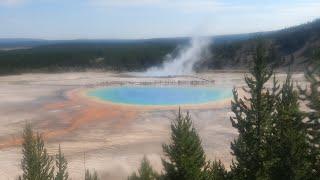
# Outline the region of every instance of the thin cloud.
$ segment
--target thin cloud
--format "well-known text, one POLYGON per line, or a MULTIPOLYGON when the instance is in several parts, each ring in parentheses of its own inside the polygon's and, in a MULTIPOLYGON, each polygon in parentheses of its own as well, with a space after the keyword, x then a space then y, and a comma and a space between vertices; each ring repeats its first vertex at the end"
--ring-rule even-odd
POLYGON ((313 15, 315 14, 320 15, 320 2, 311 2, 307 3, 298 3, 293 6, 289 7, 283 7, 281 10, 279 7, 279 11, 285 14, 291 15, 300 14, 304 14, 304 15, 308 14, 313 15))
POLYGON ((149 7, 153 8, 170 9, 178 10, 191 11, 200 11, 213 10, 225 4, 219 2, 216 0, 116 0, 118 1, 110 0, 90 0, 89 2, 93 5, 105 7, 149 7))
POLYGON ((250 5, 244 5, 237 3, 233 3, 227 2, 223 0, 115 0, 87 0, 90 4, 97 7, 116 8, 123 8, 121 7, 130 8, 140 7, 143 8, 153 8, 160 9, 177 11, 178 12, 193 13, 220 12, 225 12, 239 10, 248 10, 256 8, 250 5))
POLYGON ((11 6, 13 6, 21 4, 25 2, 25 0, 0 0, 0 5, 11 6))
POLYGON ((166 0, 89 0, 90 3, 94 5, 101 6, 107 6, 111 7, 118 6, 140 6, 153 5, 161 3, 162 3, 166 0))

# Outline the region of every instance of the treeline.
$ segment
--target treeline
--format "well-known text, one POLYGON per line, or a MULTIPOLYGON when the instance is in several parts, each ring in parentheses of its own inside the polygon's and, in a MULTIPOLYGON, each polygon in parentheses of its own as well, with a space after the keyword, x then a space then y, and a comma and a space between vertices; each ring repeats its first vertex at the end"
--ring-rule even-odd
MULTIPOLYGON (((171 135, 170 142, 162 146, 164 155, 162 159, 163 169, 161 173, 154 170, 145 156, 138 171, 129 176, 128 180, 239 180, 318 180, 320 176, 320 87, 320 48, 315 54, 315 58, 305 75, 309 84, 307 88, 301 87, 295 88, 289 72, 285 82, 280 82, 275 78, 272 66, 267 63, 268 55, 263 45, 259 42, 253 54, 253 64, 249 75, 245 76, 246 87, 243 88, 245 96, 240 98, 238 89, 233 90, 232 110, 233 114, 230 118, 233 127, 238 131, 239 135, 231 144, 231 151, 234 158, 230 168, 226 168, 220 160, 208 160, 203 149, 201 139, 193 125, 190 113, 184 114, 179 111, 171 126, 171 135), (305 105, 308 108, 302 108, 301 104, 305 105), (271 87, 266 83, 271 81, 271 87)), ((24 174, 19 179, 30 180, 68 179, 67 168, 67 162, 60 149, 54 163, 52 158, 48 155, 40 135, 35 135, 28 124, 24 130, 23 154, 21 165, 24 174)), ((86 170, 85 180, 99 179, 99 174, 86 170)))
MULTIPOLYGON (((153 66, 160 65, 164 60, 166 55, 173 52, 178 48, 187 44, 189 38, 158 39, 114 42, 110 41, 58 41, 53 44, 46 42, 42 45, 34 47, 30 49, 22 49, 6 51, 0 51, 0 74, 10 74, 28 72, 48 72, 71 71, 82 71, 88 69, 96 69, 118 71, 142 71, 153 66)), ((195 66, 196 70, 231 68, 246 68, 252 61, 251 51, 254 47, 255 39, 258 36, 265 39, 272 48, 270 49, 274 55, 273 61, 280 67, 287 65, 290 61, 297 61, 297 68, 303 69, 305 62, 311 59, 313 49, 319 48, 320 40, 320 19, 312 22, 278 31, 271 32, 217 37, 213 38, 213 44, 210 48, 212 57, 205 59, 195 66)))
POLYGON ((82 71, 88 69, 97 69, 117 71, 133 71, 144 70, 149 67, 160 64, 163 60, 163 58, 168 52, 172 52, 175 48, 177 44, 169 42, 158 43, 150 42, 146 42, 144 43, 114 43, 110 44, 100 43, 78 43, 60 44, 36 47, 31 49, 25 49, 6 51, 0 51, 0 74, 9 74, 25 72, 46 72, 69 71, 82 71))

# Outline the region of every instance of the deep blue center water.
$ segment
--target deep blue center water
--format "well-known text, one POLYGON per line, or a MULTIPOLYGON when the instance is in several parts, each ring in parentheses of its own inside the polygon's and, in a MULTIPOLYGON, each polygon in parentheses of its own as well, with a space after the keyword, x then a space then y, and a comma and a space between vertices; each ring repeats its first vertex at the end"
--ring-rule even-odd
POLYGON ((118 103, 134 105, 172 105, 195 104, 207 103, 209 102, 216 101, 231 97, 232 95, 231 89, 218 88, 188 87, 114 87, 110 88, 102 88, 89 91, 87 95, 98 98, 101 100, 110 101, 114 103, 118 103))

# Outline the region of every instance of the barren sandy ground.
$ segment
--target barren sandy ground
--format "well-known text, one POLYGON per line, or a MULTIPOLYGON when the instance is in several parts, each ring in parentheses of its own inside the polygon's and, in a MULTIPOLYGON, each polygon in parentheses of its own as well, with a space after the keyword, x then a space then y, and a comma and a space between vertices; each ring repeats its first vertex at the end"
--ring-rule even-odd
MULTIPOLYGON (((21 149, 20 145, 22 129, 26 122, 31 122, 36 129, 44 134, 50 154, 56 154, 59 143, 69 162, 69 173, 72 179, 83 179, 85 168, 97 170, 102 179, 124 179, 137 168, 143 155, 146 155, 157 170, 161 171, 162 144, 169 141, 170 122, 179 107, 147 109, 99 103, 88 98, 78 96, 77 92, 86 89, 88 84, 117 80, 132 81, 157 80, 157 78, 138 78, 111 73, 89 72, 81 73, 40 74, 28 74, 0 77, 0 179, 15 179, 20 173, 21 149)), ((229 119, 230 113, 230 102, 202 107, 193 107, 190 111, 196 127, 200 134, 208 159, 221 159, 228 167, 232 158, 230 154, 230 142, 236 137, 237 133, 231 126, 229 119)), ((224 87, 229 91, 235 86, 240 88, 243 84, 243 73, 218 72, 212 73, 200 74, 200 76, 215 80, 215 86, 224 87)), ((303 74, 294 74, 294 79, 303 84, 303 74)), ((280 75, 282 79, 285 75, 280 75)))

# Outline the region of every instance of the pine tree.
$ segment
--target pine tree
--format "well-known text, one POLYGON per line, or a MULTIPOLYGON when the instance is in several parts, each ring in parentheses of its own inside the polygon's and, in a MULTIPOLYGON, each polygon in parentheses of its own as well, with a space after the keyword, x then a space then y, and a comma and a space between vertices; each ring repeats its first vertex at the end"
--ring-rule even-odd
POLYGON ((67 160, 65 159, 64 154, 62 154, 60 145, 59 143, 59 147, 58 154, 56 154, 56 162, 57 172, 55 178, 55 180, 68 180, 67 164, 67 160))
POLYGON ((220 161, 215 161, 211 162, 209 161, 206 168, 205 169, 206 174, 205 179, 208 180, 224 180, 228 179, 228 173, 221 161, 219 160, 220 161))
POLYGON ((45 147, 44 148, 44 143, 43 139, 40 134, 34 135, 34 133, 30 124, 26 124, 26 126, 23 133, 23 141, 22 148, 23 158, 21 162, 21 166, 23 173, 21 179, 26 180, 52 180, 53 178, 54 169, 53 164, 52 166, 53 161, 52 157, 49 156, 45 147))
POLYGON ((231 143, 232 152, 236 160, 231 167, 232 173, 235 179, 257 179, 263 170, 264 150, 266 134, 266 127, 271 121, 274 110, 276 91, 277 87, 275 82, 272 90, 265 88, 265 83, 269 80, 273 73, 271 68, 267 64, 267 56, 263 43, 258 43, 254 56, 253 67, 250 71, 251 76, 246 76, 245 81, 248 87, 243 89, 250 97, 239 98, 237 89, 233 90, 234 99, 232 102, 232 111, 235 115, 231 117, 232 126, 238 130, 239 134, 238 138, 231 143))
POLYGON ((22 148, 23 158, 21 162, 21 167, 23 171, 22 179, 20 176, 20 179, 29 180, 35 179, 37 171, 33 168, 35 168, 36 157, 35 156, 35 139, 34 134, 32 128, 30 124, 26 124, 26 125, 23 132, 23 141, 22 148))
POLYGON ((129 178, 128 176, 128 180, 155 180, 159 178, 159 175, 155 172, 150 164, 150 163, 146 157, 144 156, 141 163, 140 167, 138 171, 138 175, 135 173, 133 173, 129 178))
POLYGON ((164 153, 167 158, 163 160, 164 172, 165 170, 164 178, 171 180, 200 180, 205 177, 204 168, 206 164, 204 151, 202 147, 200 138, 194 127, 189 113, 186 114, 188 115, 182 116, 180 109, 177 116, 171 125, 171 144, 163 144, 163 149, 164 153))
POLYGON ((287 78, 280 91, 279 96, 277 96, 276 112, 273 119, 271 126, 267 127, 271 133, 267 135, 266 142, 267 142, 265 152, 267 157, 264 161, 264 173, 263 177, 270 179, 311 179, 310 175, 311 175, 309 158, 308 154, 307 133, 303 121, 304 117, 299 108, 298 97, 298 93, 294 89, 290 74, 288 74, 287 78))
POLYGON ((85 173, 85 180, 99 180, 97 172, 95 170, 92 172, 91 172, 87 169, 85 173))
POLYGON ((311 156, 312 168, 312 173, 314 177, 320 177, 320 49, 316 50, 314 56, 314 60, 310 64, 305 75, 306 78, 309 83, 309 87, 303 90, 300 86, 300 92, 304 101, 309 109, 307 113, 308 118, 305 124, 307 128, 308 134, 309 139, 308 139, 311 156))

